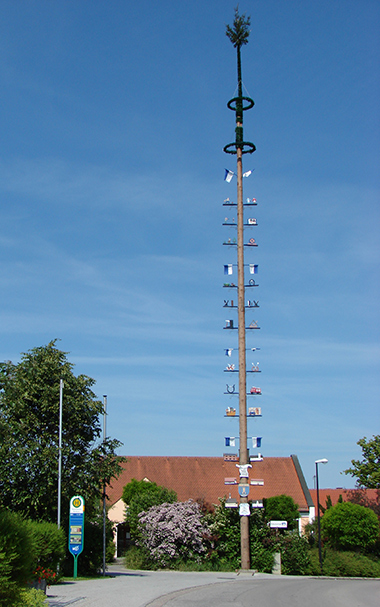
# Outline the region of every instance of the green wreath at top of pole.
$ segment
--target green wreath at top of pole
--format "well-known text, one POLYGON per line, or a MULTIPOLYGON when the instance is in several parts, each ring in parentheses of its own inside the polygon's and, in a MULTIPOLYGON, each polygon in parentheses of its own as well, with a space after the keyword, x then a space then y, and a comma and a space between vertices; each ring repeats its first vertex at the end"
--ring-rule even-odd
POLYGON ((238 110, 245 111, 251 109, 254 105, 254 101, 249 97, 241 96, 243 97, 236 97, 232 99, 227 103, 227 107, 232 110, 235 111, 240 111, 238 110), (247 101, 248 102, 246 106, 244 108, 243 104, 243 100, 247 101), (231 107, 233 103, 235 103, 235 107, 231 107))
POLYGON ((226 145, 223 149, 224 152, 230 154, 237 154, 237 149, 241 149, 243 155, 244 154, 248 153, 252 153, 256 150, 256 146, 253 144, 254 143, 241 141, 242 142, 233 142, 226 145), (246 147, 249 149, 244 149, 246 147))
POLYGON ((237 149, 241 149, 242 153, 253 153, 256 149, 255 145, 250 142, 243 141, 243 112, 253 107, 254 101, 249 97, 244 97, 242 93, 241 55, 240 50, 243 45, 248 43, 250 21, 250 17, 246 18, 244 14, 240 16, 238 10, 236 6, 234 22, 232 26, 226 25, 226 34, 234 46, 237 50, 237 64, 238 86, 238 96, 233 98, 227 103, 227 107, 236 112, 236 142, 228 144, 224 147, 224 152, 231 154, 237 154, 237 149), (244 107, 244 101, 248 102, 244 107))

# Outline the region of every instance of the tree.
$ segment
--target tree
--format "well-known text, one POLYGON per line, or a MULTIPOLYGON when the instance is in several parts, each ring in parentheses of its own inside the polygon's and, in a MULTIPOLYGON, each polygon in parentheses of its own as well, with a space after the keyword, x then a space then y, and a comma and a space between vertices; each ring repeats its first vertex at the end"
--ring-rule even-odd
POLYGON ((186 502, 166 503, 152 507, 147 511, 139 514, 139 537, 138 544, 144 548, 149 555, 150 560, 162 566, 166 566, 178 559, 191 560, 198 559, 206 550, 203 538, 208 531, 207 527, 203 520, 199 504, 191 500, 186 502))
POLYGON ((95 380, 84 375, 74 376, 73 365, 66 359, 66 353, 59 350, 54 339, 48 345, 35 348, 23 354, 20 363, 5 362, 0 365, 0 504, 16 511, 20 511, 29 518, 57 522, 58 478, 59 399, 60 379, 64 381, 62 440, 62 520, 67 521, 69 501, 73 495, 81 494, 86 502, 86 517, 91 518, 92 511, 96 507, 101 496, 102 486, 120 473, 120 458, 115 457, 115 449, 122 443, 109 437, 104 444, 99 442, 101 427, 99 417, 103 412, 103 406, 92 390, 95 380))
POLYGON ((176 492, 159 485, 154 482, 132 479, 123 489, 122 499, 127 506, 127 521, 129 525, 132 536, 137 537, 138 533, 139 520, 138 516, 142 511, 146 511, 153 506, 157 506, 164 503, 173 503, 177 501, 177 496, 176 492))
MULTIPOLYGON (((322 513, 324 513, 329 509, 332 507, 332 500, 330 495, 327 495, 325 505, 325 507, 320 504, 319 503, 319 508, 322 513)), ((341 493, 338 498, 337 503, 341 503, 343 502, 343 498, 341 493)))
POLYGON ((232 27, 228 25, 226 27, 226 34, 235 48, 239 48, 243 45, 248 44, 248 39, 250 32, 249 28, 250 24, 250 18, 249 16, 246 18, 245 14, 239 15, 238 7, 235 8, 235 16, 234 21, 232 27))
POLYGON ((372 439, 362 438, 357 443, 362 449, 363 458, 362 461, 356 460, 351 460, 352 467, 344 471, 344 474, 350 475, 357 478, 357 484, 359 487, 372 488, 380 488, 380 435, 374 435, 372 439))
POLYGON ((297 527, 297 523, 299 516, 298 506, 290 496, 282 494, 282 495, 272 497, 263 500, 265 514, 267 521, 274 520, 286 520, 288 523, 288 529, 294 529, 297 527))
POLYGON ((379 536, 379 523, 375 513, 371 510, 362 506, 348 502, 345 502, 337 504, 326 511, 321 520, 321 534, 324 540, 328 544, 333 548, 339 550, 365 550, 374 545, 379 536))
POLYGON ((374 511, 380 521, 380 488, 376 490, 375 497, 373 498, 369 497, 365 488, 359 488, 357 489, 347 491, 347 501, 369 508, 374 511))
POLYGON ((240 546, 240 516, 237 508, 225 508, 226 498, 219 498, 219 504, 215 507, 215 511, 207 517, 210 535, 215 538, 214 545, 214 551, 213 558, 222 564, 230 564, 234 569, 239 568, 241 563, 240 546))

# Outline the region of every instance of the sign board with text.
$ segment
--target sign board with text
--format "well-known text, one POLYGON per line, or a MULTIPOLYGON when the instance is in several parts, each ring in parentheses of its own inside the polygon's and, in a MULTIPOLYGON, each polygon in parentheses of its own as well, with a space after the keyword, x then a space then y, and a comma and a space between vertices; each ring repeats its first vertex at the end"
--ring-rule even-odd
POLYGON ((286 522, 288 521, 275 520, 271 520, 269 524, 270 528, 283 528, 281 529, 287 528, 288 523, 286 522))
POLYGON ((72 555, 77 557, 83 551, 84 541, 84 512, 85 508, 84 499, 80 496, 75 496, 70 499, 69 522, 69 539, 68 544, 69 550, 72 555))

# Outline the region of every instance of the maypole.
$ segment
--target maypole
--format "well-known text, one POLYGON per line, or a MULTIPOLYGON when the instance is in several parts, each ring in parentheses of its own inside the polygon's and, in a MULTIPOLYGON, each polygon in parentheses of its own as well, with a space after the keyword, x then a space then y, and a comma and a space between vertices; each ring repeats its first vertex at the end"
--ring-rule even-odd
MULTIPOLYGON (((247 422, 246 349, 245 316, 244 254, 244 226, 243 189, 243 154, 252 153, 256 150, 254 144, 244 141, 243 132, 243 112, 253 107, 254 103, 251 98, 242 95, 241 47, 248 43, 250 21, 250 17, 240 16, 236 7, 234 21, 232 27, 227 25, 226 34, 237 51, 237 61, 238 95, 229 101, 227 107, 235 112, 236 119, 235 142, 229 144, 224 147, 224 152, 237 155, 237 262, 238 284, 237 290, 238 322, 239 377, 239 439, 240 443, 239 454, 240 484, 245 484, 247 480, 247 473, 241 474, 243 467, 249 465, 249 452, 247 446, 247 422)), ((249 530, 249 516, 241 514, 240 519, 241 543, 241 568, 247 571, 250 567, 249 530)), ((240 508, 240 512, 246 512, 248 507, 248 494, 246 497, 243 491, 239 491, 240 495, 240 504, 247 504, 246 508, 240 508)))

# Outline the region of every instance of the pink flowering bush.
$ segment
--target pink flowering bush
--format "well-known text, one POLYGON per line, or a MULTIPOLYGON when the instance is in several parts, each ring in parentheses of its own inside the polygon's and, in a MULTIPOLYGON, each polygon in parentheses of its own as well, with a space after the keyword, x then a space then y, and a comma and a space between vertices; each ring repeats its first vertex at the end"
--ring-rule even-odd
POLYGON ((209 532, 203 519, 199 505, 191 500, 186 502, 165 503, 161 505, 152 507, 146 512, 139 513, 139 536, 138 545, 145 549, 151 561, 160 566, 167 566, 172 562, 179 559, 188 560, 199 560, 206 550, 203 537, 209 532))

